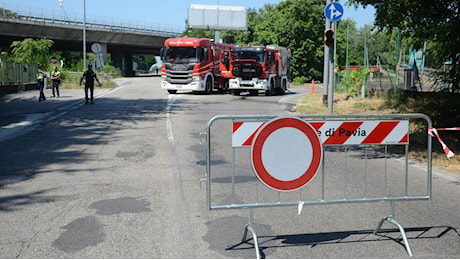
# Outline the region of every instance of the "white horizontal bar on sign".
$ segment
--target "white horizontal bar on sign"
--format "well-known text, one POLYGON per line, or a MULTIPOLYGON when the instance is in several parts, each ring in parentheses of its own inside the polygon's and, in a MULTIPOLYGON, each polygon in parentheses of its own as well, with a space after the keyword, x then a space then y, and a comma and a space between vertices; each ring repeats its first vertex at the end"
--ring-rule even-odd
MULTIPOLYGON (((409 121, 405 120, 379 121, 381 120, 370 120, 366 121, 315 121, 309 122, 317 131, 319 137, 323 145, 349 145, 372 144, 408 144, 409 140, 409 121)), ((264 124, 264 122, 233 122, 232 147, 240 147, 251 146, 254 137, 257 132, 264 124)))

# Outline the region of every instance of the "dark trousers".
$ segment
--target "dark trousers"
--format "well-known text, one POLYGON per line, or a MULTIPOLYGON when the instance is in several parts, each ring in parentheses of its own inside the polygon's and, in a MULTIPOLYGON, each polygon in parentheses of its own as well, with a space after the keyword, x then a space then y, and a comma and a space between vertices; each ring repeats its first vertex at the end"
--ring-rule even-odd
POLYGON ((37 85, 39 92, 39 101, 43 101, 41 100, 45 101, 46 99, 44 93, 44 84, 42 83, 38 83, 37 85))
POLYGON ((53 86, 52 91, 53 98, 55 95, 55 90, 58 97, 60 96, 59 92, 59 88, 60 82, 58 81, 54 81, 52 82, 53 86))
POLYGON ((87 84, 89 85, 85 85, 85 97, 86 101, 89 101, 88 93, 88 89, 90 92, 90 98, 91 102, 93 102, 94 88, 94 84, 87 84))

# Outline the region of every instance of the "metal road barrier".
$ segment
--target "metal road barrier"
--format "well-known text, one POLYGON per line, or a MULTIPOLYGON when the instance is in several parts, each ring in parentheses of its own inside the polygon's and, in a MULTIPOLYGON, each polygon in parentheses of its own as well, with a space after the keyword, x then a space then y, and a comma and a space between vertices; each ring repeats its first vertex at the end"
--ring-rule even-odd
POLYGON ((404 228, 395 218, 395 203, 401 201, 430 200, 432 185, 432 167, 431 160, 432 138, 426 133, 426 157, 428 161, 425 174, 416 176, 409 167, 409 129, 415 122, 426 125, 426 129, 431 128, 432 122, 428 116, 421 114, 356 115, 217 115, 209 121, 205 133, 200 133, 200 144, 206 136, 206 176, 201 181, 206 182, 206 202, 209 210, 232 209, 249 209, 249 222, 244 229, 242 242, 246 242, 248 230, 252 235, 257 258, 261 258, 256 232, 253 226, 253 208, 296 206, 300 215, 304 205, 319 205, 351 203, 389 202, 391 213, 380 220, 374 232, 376 235, 385 221, 398 227, 408 254, 413 256, 404 228), (404 171, 395 172, 388 162, 396 157, 405 163, 404 171), (405 154, 400 157, 391 152, 390 149, 398 149, 405 154), (372 169, 368 164, 372 160, 372 169), (424 184, 420 186, 420 177, 424 184))

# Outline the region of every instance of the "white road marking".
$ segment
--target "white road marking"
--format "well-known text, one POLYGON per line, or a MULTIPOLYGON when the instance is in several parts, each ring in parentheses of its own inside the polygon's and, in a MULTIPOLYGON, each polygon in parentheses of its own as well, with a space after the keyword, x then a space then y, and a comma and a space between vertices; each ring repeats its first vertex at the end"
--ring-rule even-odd
POLYGON ((168 140, 170 144, 174 145, 174 138, 171 121, 170 116, 171 108, 174 103, 176 99, 176 95, 172 94, 168 94, 168 99, 166 107, 166 122, 167 134, 168 140))

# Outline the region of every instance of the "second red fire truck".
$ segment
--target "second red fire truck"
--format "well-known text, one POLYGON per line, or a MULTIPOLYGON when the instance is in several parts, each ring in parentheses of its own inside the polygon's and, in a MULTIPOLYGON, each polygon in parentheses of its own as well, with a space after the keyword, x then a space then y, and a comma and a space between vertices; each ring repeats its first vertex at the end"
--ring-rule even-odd
POLYGON ((258 46, 254 47, 236 47, 232 49, 232 74, 233 78, 229 80, 229 88, 235 95, 239 95, 243 91, 247 91, 252 95, 258 95, 258 91, 265 91, 265 95, 270 95, 283 94, 289 87, 290 63, 291 54, 289 50, 283 47, 275 46, 258 46))

